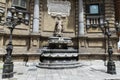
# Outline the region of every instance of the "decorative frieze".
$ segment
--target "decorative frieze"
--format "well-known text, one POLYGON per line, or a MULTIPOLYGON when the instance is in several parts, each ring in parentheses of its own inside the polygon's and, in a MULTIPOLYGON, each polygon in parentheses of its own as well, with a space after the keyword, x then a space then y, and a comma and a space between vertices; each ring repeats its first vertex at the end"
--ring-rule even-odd
POLYGON ((60 1, 51 0, 47 0, 48 14, 52 15, 50 16, 54 16, 61 15, 63 17, 69 16, 70 15, 71 3, 68 1, 64 1, 58 0, 60 1))

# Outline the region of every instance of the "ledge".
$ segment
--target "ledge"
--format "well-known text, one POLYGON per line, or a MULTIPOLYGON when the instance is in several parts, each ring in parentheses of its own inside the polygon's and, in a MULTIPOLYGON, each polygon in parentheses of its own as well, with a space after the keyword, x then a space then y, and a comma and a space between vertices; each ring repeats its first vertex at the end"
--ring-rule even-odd
MULTIPOLYGON (((20 55, 22 56, 23 55, 39 55, 41 54, 36 52, 36 53, 27 52, 25 53, 13 53, 11 54, 17 56, 20 55)), ((99 54, 95 53, 97 54, 89 53, 80 53, 78 54, 79 56, 84 55, 106 55, 107 56, 109 54, 105 53, 97 53, 99 54)), ((115 56, 120 56, 120 53, 113 53, 113 56, 117 55, 115 56)), ((0 56, 2 56, 6 54, 7 53, 0 53, 0 56)))
POLYGON ((41 36, 41 34, 39 33, 32 32, 28 35, 33 36, 41 36))
MULTIPOLYGON (((103 53, 99 54, 95 54, 85 53, 79 53, 78 58, 79 56, 79 60, 108 60, 108 54, 103 53)), ((40 58, 40 53, 31 53, 27 52, 29 53, 25 52, 27 53, 21 53, 23 54, 17 53, 13 53, 12 56, 13 60, 29 60, 27 59, 32 60, 39 60, 40 58)), ((120 53, 113 53, 113 58, 112 56, 113 60, 120 60, 120 53)), ((0 54, 0 59, 4 59, 3 58, 5 54, 0 54)))
MULTIPOLYGON (((108 53, 95 53, 97 54, 93 53, 79 53, 79 55, 106 55, 107 57, 108 53)), ((113 55, 120 55, 120 53, 113 53, 113 55)))
MULTIPOLYGON (((79 38, 104 38, 104 35, 102 34, 97 34, 93 33, 95 34, 90 34, 80 35, 79 38)), ((117 38, 117 35, 112 35, 111 38, 117 38)))

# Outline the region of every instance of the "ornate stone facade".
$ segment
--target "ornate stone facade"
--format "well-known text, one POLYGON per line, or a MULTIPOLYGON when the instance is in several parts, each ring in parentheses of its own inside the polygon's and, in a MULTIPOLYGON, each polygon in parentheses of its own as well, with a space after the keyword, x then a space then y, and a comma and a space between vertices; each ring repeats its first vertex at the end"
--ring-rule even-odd
MULTIPOLYGON (((33 4, 38 0, 28 0, 27 7, 27 9, 26 10, 30 12, 30 21, 29 25, 19 24, 21 25, 16 26, 16 27, 13 32, 13 42, 14 48, 13 52, 15 53, 26 52, 37 52, 37 49, 42 48, 40 47, 45 46, 48 44, 47 39, 48 41, 48 37, 52 36, 54 34, 55 18, 56 17, 52 17, 48 14, 47 1, 48 0, 39 0, 39 4, 33 4), (38 12, 39 16, 37 19, 35 16, 35 10, 39 10, 38 12), (37 27, 33 25, 36 18, 37 22, 38 21, 37 23, 39 27, 38 28, 34 28, 37 27), (37 9, 36 8, 35 9, 36 5, 38 6, 37 9), (40 20, 37 20, 38 19, 40 20), (35 30, 36 29, 38 30, 35 30)), ((84 53, 93 53, 97 54, 100 53, 104 53, 106 49, 105 45, 106 47, 104 36, 102 32, 99 27, 96 28, 92 27, 88 28, 86 27, 87 23, 86 15, 87 13, 87 9, 86 5, 89 4, 97 4, 101 3, 101 0, 66 0, 68 1, 72 4, 71 5, 70 15, 62 19, 64 28, 63 35, 66 37, 71 37, 74 43, 74 47, 79 49, 80 54, 84 53), (79 3, 83 3, 83 5, 81 4, 79 3), (84 18, 81 20, 79 19, 84 18), (82 6, 79 6, 80 5, 82 6), (82 7, 84 8, 81 8, 82 7), (81 10, 82 9, 84 10, 81 10), (83 16, 80 16, 81 15, 83 16), (84 22, 81 22, 82 21, 84 22), (83 32, 80 32, 81 31, 83 32)), ((105 19, 109 19, 109 25, 111 28, 111 30, 113 30, 115 26, 114 27, 115 20, 115 7, 114 0, 102 0, 104 1, 103 6, 104 4, 104 17, 105 19)), ((9 31, 5 26, 1 25, 0 26, 0 52, 3 52, 1 54, 3 54, 5 52, 5 48, 8 42, 9 36, 9 31)), ((7 9, 11 7, 12 5, 12 0, 0 0, 0 9, 3 9, 5 12, 3 16, 1 18, 1 24, 5 22, 6 20, 7 13, 7 9)), ((113 34, 111 39, 112 47, 114 48, 114 52, 116 52, 117 47, 116 47, 118 39, 117 35, 115 34, 113 34)), ((120 8, 116 8, 117 9, 116 11, 118 14, 120 10, 117 10, 120 8)), ((116 15, 116 19, 118 19, 119 15, 116 15)), ((59 0, 62 1, 66 1, 64 0, 59 0)))

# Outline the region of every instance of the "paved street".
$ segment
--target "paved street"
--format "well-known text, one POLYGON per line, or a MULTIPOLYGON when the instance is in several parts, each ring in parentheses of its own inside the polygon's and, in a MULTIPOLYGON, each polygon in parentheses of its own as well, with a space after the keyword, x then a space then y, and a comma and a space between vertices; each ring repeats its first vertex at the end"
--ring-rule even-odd
MULTIPOLYGON (((27 66, 24 66, 24 62, 20 62, 14 61, 14 71, 15 73, 13 78, 9 79, 3 79, 0 77, 0 80, 120 80, 120 61, 116 61, 115 64, 116 62, 116 68, 117 74, 115 75, 111 75, 106 73, 106 66, 104 66, 104 61, 98 60, 92 60, 86 61, 88 60, 83 60, 79 62, 82 66, 77 68, 67 69, 45 69, 37 68, 35 65, 39 62, 37 61, 32 61, 27 64, 27 66)), ((0 76, 2 75, 2 67, 3 63, 1 61, 0 66, 0 76)))

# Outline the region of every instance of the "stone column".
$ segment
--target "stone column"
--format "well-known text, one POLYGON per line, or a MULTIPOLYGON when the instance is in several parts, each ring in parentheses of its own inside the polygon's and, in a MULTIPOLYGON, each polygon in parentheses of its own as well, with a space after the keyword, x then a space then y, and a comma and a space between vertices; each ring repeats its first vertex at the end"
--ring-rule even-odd
POLYGON ((79 0, 79 36, 84 35, 84 15, 83 4, 83 0, 79 0))
POLYGON ((39 0, 34 0, 34 11, 33 24, 33 32, 38 33, 39 31, 39 0))

